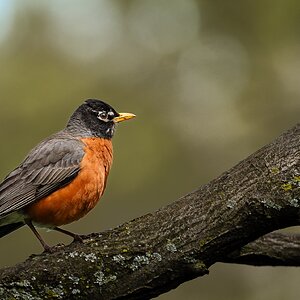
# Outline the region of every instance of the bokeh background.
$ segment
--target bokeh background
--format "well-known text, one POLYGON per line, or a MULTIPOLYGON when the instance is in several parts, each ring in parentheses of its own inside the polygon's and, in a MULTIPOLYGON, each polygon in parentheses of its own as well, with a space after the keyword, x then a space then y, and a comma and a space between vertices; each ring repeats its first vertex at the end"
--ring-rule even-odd
MULTIPOLYGON (((29 149, 46 136, 62 128, 73 110, 85 99, 91 97, 104 99, 120 111, 134 112, 138 117, 134 120, 120 125, 114 139, 115 159, 105 195, 97 207, 88 216, 65 228, 81 233, 104 230, 161 207, 214 178, 298 122, 300 109, 300 4, 298 0, 247 1, 222 0, 68 0, 0 0, 0 167, 1 179, 22 160, 29 149)), ((300 290, 299 281, 300 270, 295 268, 260 268, 219 264, 211 268, 210 275, 182 285, 177 289, 159 297, 160 300, 232 299, 259 300, 299 299, 300 290)), ((8 266, 24 260, 31 254, 41 252, 41 246, 28 228, 23 228, 0 240, 0 266, 8 266)), ((49 244, 71 241, 59 234, 42 232, 49 244)))

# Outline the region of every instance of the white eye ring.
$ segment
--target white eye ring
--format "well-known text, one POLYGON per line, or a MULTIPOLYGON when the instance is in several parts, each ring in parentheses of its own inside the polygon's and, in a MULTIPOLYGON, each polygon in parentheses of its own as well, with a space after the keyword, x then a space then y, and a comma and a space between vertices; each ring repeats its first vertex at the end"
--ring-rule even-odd
POLYGON ((105 122, 108 122, 109 121, 108 117, 107 112, 103 111, 99 112, 98 113, 97 118, 105 122))

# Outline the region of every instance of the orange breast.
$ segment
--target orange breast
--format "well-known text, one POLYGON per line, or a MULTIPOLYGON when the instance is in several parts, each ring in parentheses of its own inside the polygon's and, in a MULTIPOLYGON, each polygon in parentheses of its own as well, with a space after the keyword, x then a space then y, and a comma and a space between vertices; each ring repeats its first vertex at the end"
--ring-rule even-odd
POLYGON ((97 203, 104 191, 108 174, 112 163, 112 144, 110 140, 98 138, 86 138, 81 140, 85 143, 85 155, 81 163, 81 170, 72 182, 44 198, 29 206, 26 211, 31 220, 37 223, 48 226, 58 226, 70 223, 86 215, 97 203))

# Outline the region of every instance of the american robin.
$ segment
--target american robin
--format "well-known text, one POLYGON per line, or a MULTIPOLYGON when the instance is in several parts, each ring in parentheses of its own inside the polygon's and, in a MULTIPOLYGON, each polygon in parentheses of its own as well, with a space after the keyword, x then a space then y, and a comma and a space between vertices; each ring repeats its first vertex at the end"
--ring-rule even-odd
POLYGON ((0 185, 0 238, 27 224, 31 229, 46 251, 51 251, 51 248, 42 238, 34 226, 49 228, 71 236, 76 240, 81 240, 81 236, 57 227, 72 222, 84 216, 95 206, 105 190, 106 183, 113 159, 112 138, 114 134, 116 123, 133 118, 136 115, 129 113, 118 113, 109 105, 97 99, 88 99, 75 110, 64 129, 48 137, 31 150, 23 162, 9 174, 5 178, 0 185))

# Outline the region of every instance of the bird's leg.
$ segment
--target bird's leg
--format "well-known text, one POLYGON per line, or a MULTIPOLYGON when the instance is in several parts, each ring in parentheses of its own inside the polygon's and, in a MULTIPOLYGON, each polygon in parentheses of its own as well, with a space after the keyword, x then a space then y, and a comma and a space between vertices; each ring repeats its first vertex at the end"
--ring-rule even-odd
POLYGON ((25 222, 32 231, 34 234, 38 239, 43 247, 46 253, 47 252, 52 252, 52 247, 51 247, 43 240, 41 236, 36 229, 30 220, 26 220, 25 222))
POLYGON ((73 237, 74 241, 76 241, 83 242, 83 238, 78 234, 76 234, 72 232, 62 229, 58 227, 55 227, 52 229, 67 235, 73 237))

